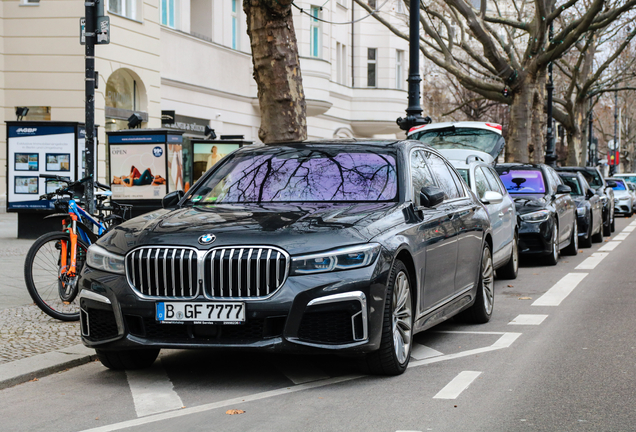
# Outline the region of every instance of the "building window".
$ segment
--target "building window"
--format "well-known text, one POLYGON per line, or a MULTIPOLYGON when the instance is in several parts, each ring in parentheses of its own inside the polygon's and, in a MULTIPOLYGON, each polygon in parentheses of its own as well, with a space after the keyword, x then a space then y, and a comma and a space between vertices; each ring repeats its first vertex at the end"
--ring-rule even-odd
POLYGON ((238 49, 239 43, 239 31, 238 8, 238 0, 231 0, 231 26, 232 36, 231 45, 232 49, 238 49))
POLYGON ((404 60, 404 51, 400 50, 396 50, 396 89, 404 89, 404 74, 403 70, 404 60))
POLYGON ((320 17, 320 7, 316 6, 311 6, 310 29, 310 55, 313 57, 320 57, 321 28, 319 19, 320 17))
POLYGON ((347 85, 347 54, 346 45, 338 43, 336 43, 336 54, 337 82, 340 84, 347 85))
POLYGON ((141 20, 140 1, 138 0, 108 0, 108 11, 112 13, 136 20, 141 20))
POLYGON ((376 75, 377 69, 377 48, 368 48, 367 63, 367 87, 377 87, 377 79, 376 75))
POLYGON ((173 28, 177 28, 176 24, 177 20, 176 17, 178 13, 178 0, 161 0, 161 24, 173 28))

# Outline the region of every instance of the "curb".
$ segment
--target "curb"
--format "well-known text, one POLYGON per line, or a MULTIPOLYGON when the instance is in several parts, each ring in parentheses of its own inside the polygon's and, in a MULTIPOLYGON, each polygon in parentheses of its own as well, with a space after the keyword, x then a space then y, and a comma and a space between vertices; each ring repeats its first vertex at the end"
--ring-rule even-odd
POLYGON ((78 344, 67 348, 47 353, 34 356, 0 365, 0 390, 20 384, 34 379, 39 378, 73 367, 88 363, 96 359, 97 357, 94 349, 90 349, 81 344, 78 344))

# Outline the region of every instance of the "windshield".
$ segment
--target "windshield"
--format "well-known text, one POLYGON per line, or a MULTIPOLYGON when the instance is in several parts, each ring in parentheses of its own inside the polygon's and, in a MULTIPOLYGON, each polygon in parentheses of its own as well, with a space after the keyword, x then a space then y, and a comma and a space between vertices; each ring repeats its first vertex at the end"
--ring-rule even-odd
POLYGON ((580 171, 583 175, 591 187, 598 188, 603 186, 603 182, 601 177, 596 170, 591 171, 583 170, 584 171, 580 171))
POLYGON ((339 149, 320 148, 284 149, 277 148, 241 153, 227 160, 206 182, 191 199, 194 204, 245 203, 305 202, 364 202, 395 201, 397 197, 397 185, 396 164, 394 156, 387 152, 377 151, 361 151, 349 152, 339 149))
POLYGON ((629 182, 631 182, 636 183, 636 175, 621 175, 617 176, 629 182))
POLYGON ((507 191, 514 194, 523 193, 545 193, 545 184, 541 170, 511 170, 506 172, 501 173, 500 177, 507 191))
POLYGON ((571 189, 571 195, 583 195, 582 188, 580 184, 579 179, 575 176, 568 176, 562 175, 560 176, 565 185, 570 187, 571 189))
POLYGON ((615 182, 615 186, 611 188, 616 191, 622 191, 626 190, 626 188, 625 183, 621 180, 612 180, 615 182))
POLYGON ((476 149, 488 153, 492 152, 502 135, 486 130, 473 128, 456 128, 452 126, 451 127, 419 132, 409 137, 426 143, 437 149, 455 149, 459 148, 472 149, 476 149))
POLYGON ((457 169, 457 170, 466 183, 466 184, 470 186, 470 183, 468 171, 467 169, 457 169))

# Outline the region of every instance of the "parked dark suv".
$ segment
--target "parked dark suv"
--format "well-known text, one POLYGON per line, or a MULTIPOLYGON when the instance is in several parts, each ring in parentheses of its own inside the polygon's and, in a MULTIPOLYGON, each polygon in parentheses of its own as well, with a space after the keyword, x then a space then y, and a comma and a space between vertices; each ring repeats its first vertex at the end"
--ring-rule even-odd
MULTIPOLYGON (((139 216, 113 229, 88 249, 80 291, 82 341, 95 349, 101 362, 111 369, 130 369, 150 366, 162 348, 200 348, 338 352, 361 357, 367 371, 384 374, 401 374, 409 362, 413 335, 460 313, 470 322, 488 322, 493 311, 494 291, 491 228, 486 210, 449 163, 437 151, 418 141, 357 141, 352 140, 248 146, 236 151, 219 162, 170 208, 139 216)), ((170 194, 163 199, 168 208, 174 196, 170 194)))
POLYGON ((588 183, 599 195, 603 203, 603 236, 610 236, 615 230, 614 209, 615 205, 614 198, 614 191, 606 182, 598 168, 592 167, 569 166, 556 168, 557 171, 576 172, 581 172, 584 176, 588 183))

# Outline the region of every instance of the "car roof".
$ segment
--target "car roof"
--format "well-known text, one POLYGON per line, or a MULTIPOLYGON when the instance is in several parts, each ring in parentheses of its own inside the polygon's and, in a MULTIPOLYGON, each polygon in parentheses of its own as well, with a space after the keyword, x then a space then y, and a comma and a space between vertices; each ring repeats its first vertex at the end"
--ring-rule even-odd
POLYGON ((491 131, 502 135, 502 127, 500 124, 488 122, 466 121, 459 121, 457 122, 448 122, 432 123, 423 125, 415 126, 409 130, 408 135, 410 135, 416 132, 421 131, 424 129, 429 130, 433 130, 453 126, 457 128, 470 128, 481 129, 491 131))
POLYGON ((496 165, 496 168, 522 168, 537 169, 541 169, 546 165, 542 164, 520 163, 502 163, 496 165))

